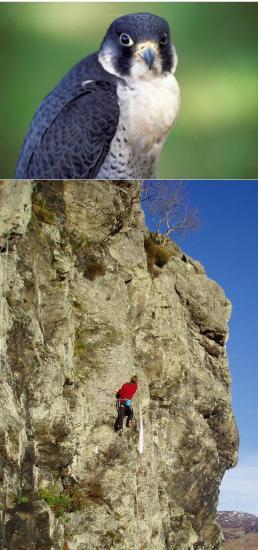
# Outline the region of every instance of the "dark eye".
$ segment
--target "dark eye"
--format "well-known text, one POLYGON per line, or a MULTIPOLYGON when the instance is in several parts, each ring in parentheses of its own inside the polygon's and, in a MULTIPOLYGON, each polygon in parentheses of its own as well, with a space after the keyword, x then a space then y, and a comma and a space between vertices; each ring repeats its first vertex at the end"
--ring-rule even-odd
POLYGON ((168 40, 166 33, 160 40, 160 45, 166 45, 168 40))
POLYGON ((123 32, 120 36, 120 43, 124 46, 128 47, 132 46, 134 42, 133 41, 129 35, 124 33, 123 32))

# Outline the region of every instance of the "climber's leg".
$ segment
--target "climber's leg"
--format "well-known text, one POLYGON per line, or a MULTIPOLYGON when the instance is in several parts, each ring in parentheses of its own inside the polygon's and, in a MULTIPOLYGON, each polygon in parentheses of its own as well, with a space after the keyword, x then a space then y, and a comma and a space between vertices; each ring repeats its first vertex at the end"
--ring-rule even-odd
POLYGON ((129 427, 131 426, 134 415, 133 409, 132 407, 128 407, 127 415, 127 419, 126 426, 129 427))
POLYGON ((118 432, 123 430, 123 421, 125 413, 125 409, 124 405, 120 405, 118 409, 118 415, 115 424, 115 431, 118 432))

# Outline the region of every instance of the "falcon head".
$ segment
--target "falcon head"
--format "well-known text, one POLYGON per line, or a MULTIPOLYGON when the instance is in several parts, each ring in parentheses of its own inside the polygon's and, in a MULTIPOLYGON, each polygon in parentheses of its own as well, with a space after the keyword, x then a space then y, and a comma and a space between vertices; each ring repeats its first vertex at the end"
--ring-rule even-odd
POLYGON ((99 50, 99 61, 106 71, 119 77, 125 78, 130 77, 135 80, 140 79, 149 80, 170 72, 174 73, 177 65, 177 55, 173 44, 171 40, 170 31, 168 24, 163 18, 149 13, 137 13, 123 16, 113 21, 106 34, 99 50))

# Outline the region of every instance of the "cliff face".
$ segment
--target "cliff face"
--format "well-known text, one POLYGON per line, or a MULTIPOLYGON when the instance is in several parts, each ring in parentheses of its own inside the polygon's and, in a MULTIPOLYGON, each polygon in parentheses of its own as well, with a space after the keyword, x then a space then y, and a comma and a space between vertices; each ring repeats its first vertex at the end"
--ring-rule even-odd
POLYGON ((216 522, 216 508, 219 485, 225 470, 236 464, 237 432, 230 404, 230 381, 225 346, 231 306, 220 287, 206 276, 200 264, 187 257, 173 244, 167 244, 171 257, 164 267, 151 266, 144 247, 144 219, 140 208, 138 183, 92 182, 12 182, 0 183, 0 256, 1 308, 0 312, 1 410, 0 414, 2 547, 8 549, 46 549, 79 550, 92 549, 187 550, 203 548, 209 550, 221 548, 221 534, 216 522), (137 422, 120 437, 113 431, 116 414, 114 391, 135 372, 140 377, 140 392, 133 402, 137 422), (144 450, 141 455, 138 445, 140 409, 142 414, 144 430, 144 450))

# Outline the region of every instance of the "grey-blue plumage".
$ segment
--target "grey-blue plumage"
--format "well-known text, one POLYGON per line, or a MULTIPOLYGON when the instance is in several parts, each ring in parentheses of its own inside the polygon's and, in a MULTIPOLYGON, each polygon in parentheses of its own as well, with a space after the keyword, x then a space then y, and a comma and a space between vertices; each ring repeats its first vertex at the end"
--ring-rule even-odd
POLYGON ((150 177, 154 175, 155 166, 161 147, 177 113, 177 105, 173 106, 173 112, 168 121, 164 118, 168 108, 166 96, 161 111, 165 127, 157 130, 161 118, 158 111, 154 117, 157 102, 154 96, 161 82, 167 96, 167 87, 179 105, 179 94, 177 85, 171 71, 175 64, 175 52, 171 46, 168 25, 162 18, 149 14, 131 14, 114 21, 107 33, 98 52, 88 56, 71 69, 56 87, 43 101, 33 119, 25 140, 17 165, 15 177, 35 179, 69 179, 150 177), (153 98, 154 102, 148 114, 148 105, 153 98), (161 39, 166 36, 166 44, 161 45, 161 39), (153 132, 153 140, 148 139, 153 132), (171 90, 171 78, 173 78, 173 85, 171 90), (130 40, 130 44, 122 43, 130 40))
POLYGON ((119 118, 119 109, 116 92, 116 78, 106 73, 98 61, 96 53, 82 60, 75 66, 43 101, 33 119, 24 143, 17 166, 16 178, 42 178, 46 179, 73 178, 94 178, 99 168, 108 151, 109 144, 115 133, 119 118), (94 80, 87 85, 83 85, 84 79, 94 80))

